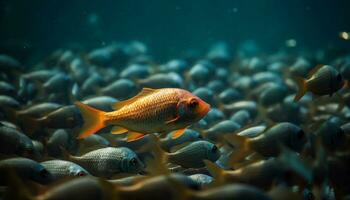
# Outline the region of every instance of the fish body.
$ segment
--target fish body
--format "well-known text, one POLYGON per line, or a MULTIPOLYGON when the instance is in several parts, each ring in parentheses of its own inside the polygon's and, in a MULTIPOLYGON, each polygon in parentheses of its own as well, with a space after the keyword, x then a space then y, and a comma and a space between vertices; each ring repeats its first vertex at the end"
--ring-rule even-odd
POLYGON ((298 84, 299 88, 298 92, 295 97, 293 101, 298 101, 307 91, 311 92, 313 95, 317 96, 328 95, 332 96, 331 95, 336 92, 343 87, 344 83, 344 81, 341 74, 333 67, 328 65, 325 65, 319 68, 318 67, 311 71, 311 76, 309 79, 297 78, 296 80, 298 84))
POLYGON ((63 160, 51 160, 47 161, 40 163, 42 165, 50 172, 55 179, 57 179, 67 177, 79 177, 89 175, 89 174, 90 173, 80 166, 72 162, 63 160))
POLYGON ((210 106, 202 100, 189 92, 181 89, 169 88, 162 89, 144 89, 136 96, 130 99, 117 103, 113 106, 116 110, 112 112, 106 112, 100 111, 78 102, 76 104, 82 113, 85 123, 79 136, 79 138, 83 138, 93 134, 100 129, 106 126, 111 125, 117 126, 111 130, 113 134, 120 134, 129 132, 128 141, 132 141, 141 138, 146 134, 155 133, 160 133, 169 132, 175 130, 180 130, 179 134, 174 134, 173 138, 176 138, 182 135, 186 127, 200 120, 209 111, 210 106))
POLYGON ((111 177, 118 173, 135 173, 139 171, 143 166, 143 165, 135 153, 131 150, 127 148, 123 147, 120 148, 106 147, 89 152, 81 156, 73 156, 69 155, 69 159, 74 162, 78 164, 84 168, 94 176, 111 177))

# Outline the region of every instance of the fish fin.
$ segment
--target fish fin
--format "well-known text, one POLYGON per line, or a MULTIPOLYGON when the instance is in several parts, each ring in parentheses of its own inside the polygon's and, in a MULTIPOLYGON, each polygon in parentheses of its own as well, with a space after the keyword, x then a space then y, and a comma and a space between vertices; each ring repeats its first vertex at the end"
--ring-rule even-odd
POLYGON ((144 134, 143 133, 135 132, 130 132, 129 130, 127 138, 127 142, 130 142, 135 141, 144 137, 144 134))
POLYGON ((126 105, 128 105, 143 97, 147 96, 151 94, 157 90, 155 89, 147 88, 143 88, 141 92, 140 92, 135 96, 129 99, 123 101, 117 102, 112 105, 112 108, 115 110, 117 110, 121 108, 126 105))
POLYGON ((232 134, 228 134, 224 136, 224 137, 229 146, 233 146, 236 147, 237 151, 232 152, 230 156, 229 155, 229 160, 228 162, 231 167, 234 168, 236 162, 242 161, 246 156, 252 153, 251 147, 251 143, 249 139, 245 137, 232 134), (237 144, 238 146, 240 148, 237 148, 237 144))
POLYGON ((187 127, 182 129, 177 130, 172 133, 172 139, 176 139, 183 135, 187 127))
POLYGON ((298 89, 299 88, 295 97, 294 98, 294 102, 296 102, 300 100, 305 94, 307 90, 306 80, 305 79, 300 77, 296 77, 295 80, 298 85, 298 89))
POLYGON ((82 115, 84 120, 84 124, 82 128, 78 137, 79 139, 88 137, 89 136, 93 134, 102 128, 106 127, 105 126, 104 122, 105 118, 105 112, 101 111, 84 104, 80 102, 76 102, 75 104, 79 109, 82 115))
POLYGON ((176 117, 165 122, 165 124, 169 124, 173 122, 175 122, 181 117, 179 115, 177 116, 176 117))
POLYGON ((210 173, 213 177, 215 179, 220 179, 224 174, 226 172, 214 163, 212 161, 208 160, 205 159, 205 160, 202 161, 204 162, 206 167, 210 173))
POLYGON ((112 130, 111 128, 111 133, 114 134, 118 134, 116 135, 127 133, 128 131, 128 130, 122 127, 118 126, 113 126, 112 130))
POLYGON ((319 64, 314 67, 314 68, 310 70, 308 74, 308 78, 311 78, 320 68, 324 66, 324 64, 319 64))

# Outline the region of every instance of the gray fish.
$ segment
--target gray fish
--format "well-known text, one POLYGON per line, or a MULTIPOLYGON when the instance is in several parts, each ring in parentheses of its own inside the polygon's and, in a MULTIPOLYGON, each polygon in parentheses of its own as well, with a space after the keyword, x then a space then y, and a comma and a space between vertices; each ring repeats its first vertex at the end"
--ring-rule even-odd
POLYGON ((237 133, 237 135, 246 137, 253 138, 258 136, 266 130, 266 126, 262 125, 258 125, 260 126, 255 126, 247 128, 237 133))
POLYGON ((283 102, 284 99, 287 95, 287 88, 280 84, 278 85, 273 85, 273 86, 268 88, 261 93, 259 97, 259 101, 262 105, 263 106, 269 106, 274 104, 283 102))
POLYGON ((200 61, 192 67, 188 73, 188 75, 191 79, 193 81, 197 84, 202 85, 203 85, 213 76, 214 72, 214 67, 212 63, 207 61, 200 61))
POLYGON ((71 78, 69 75, 62 73, 58 73, 46 81, 43 85, 44 91, 47 93, 52 93, 54 92, 61 93, 71 86, 71 78))
POLYGON ((251 115, 254 119, 257 114, 258 110, 257 103, 254 101, 238 101, 231 104, 225 105, 223 109, 224 113, 229 114, 231 114, 239 111, 240 110, 244 110, 248 111, 250 115, 251 115))
POLYGON ((239 100, 242 99, 242 94, 238 91, 232 88, 229 88, 225 90, 220 93, 218 97, 223 104, 229 104, 239 100))
POLYGON ((216 108, 211 108, 210 110, 204 118, 203 118, 208 125, 210 126, 219 122, 225 119, 225 117, 224 113, 220 110, 216 108))
POLYGON ((47 149, 47 152, 49 156, 57 157, 61 157, 63 155, 62 150, 62 149, 71 150, 74 145, 75 139, 74 141, 74 137, 65 130, 63 129, 58 129, 56 130, 55 130, 48 140, 46 145, 47 149))
POLYGON ((197 89, 193 91, 193 94, 197 96, 206 102, 211 105, 217 105, 217 100, 216 102, 215 96, 213 91, 206 87, 201 87, 197 88, 197 89))
POLYGON ((191 142, 196 141, 201 139, 201 135, 197 131, 190 129, 186 129, 183 135, 178 138, 174 139, 172 137, 173 132, 168 134, 165 138, 160 139, 160 144, 163 149, 167 151, 170 151, 172 147, 182 144, 186 142, 191 142))
POLYGON ((230 120, 234 121, 235 122, 241 126, 242 127, 246 125, 250 122, 252 121, 252 120, 251 116, 249 112, 245 110, 240 110, 236 112, 231 115, 230 120))
POLYGON ((213 177, 209 176, 205 174, 192 174, 194 175, 190 175, 189 178, 190 178, 194 181, 199 185, 202 187, 208 185, 213 182, 213 177))
POLYGON ((59 108, 63 106, 61 105, 56 103, 44 102, 46 103, 41 103, 33 105, 27 108, 22 110, 16 111, 16 116, 19 117, 24 117, 22 116, 29 117, 38 118, 48 114, 53 111, 58 109, 59 108))
POLYGON ((97 65, 104 66, 112 64, 114 59, 117 54, 117 52, 119 49, 118 45, 110 45, 105 47, 96 49, 90 52, 87 56, 88 61, 92 63, 97 65))
POLYGON ((172 72, 165 74, 166 73, 162 74, 160 73, 152 75, 144 79, 142 79, 138 80, 139 85, 142 87, 152 88, 156 89, 161 88, 183 88, 184 86, 183 79, 178 74, 174 72, 172 72))
POLYGON ((26 74, 23 74, 22 77, 27 80, 36 81, 42 82, 43 83, 47 81, 51 78, 56 74, 57 74, 57 71, 53 70, 35 70, 37 71, 33 71, 26 74))
POLYGON ((132 64, 128 66, 122 71, 121 70, 120 76, 121 78, 134 79, 138 79, 145 78, 150 75, 151 72, 150 71, 151 67, 147 65, 136 64, 132 64))
POLYGON ((293 101, 297 101, 304 96, 306 92, 310 91, 312 94, 317 96, 328 95, 332 96, 332 94, 336 92, 343 87, 344 83, 344 81, 340 73, 333 67, 328 65, 325 65, 319 68, 317 67, 312 71, 311 72, 310 77, 307 79, 299 78, 301 77, 296 78, 299 90, 298 90, 296 95, 293 101))
POLYGON ((106 147, 110 146, 110 142, 106 139, 100 135, 96 134, 90 136, 80 140, 79 141, 80 148, 87 148, 89 149, 95 147, 106 147))
POLYGON ((50 161, 41 162, 40 164, 46 168, 51 174, 53 178, 53 179, 57 180, 61 178, 68 177, 80 177, 90 175, 88 174, 90 173, 80 166, 72 162, 63 160, 48 160, 50 161))
MULTIPOLYGON (((52 181, 52 176, 49 171, 45 169, 42 165, 30 159, 19 157, 15 157, 13 158, 5 159, 0 161, 0 173, 1 177, 6 177, 6 173, 12 172, 8 170, 13 170, 20 178, 34 181, 42 184, 46 184, 52 181)), ((5 180, 0 180, 3 181, 5 180)))
POLYGON ((121 173, 137 173, 142 169, 143 165, 137 156, 134 152, 127 148, 121 147, 119 148, 107 147, 92 151, 81 156, 73 156, 69 155, 69 159, 74 162, 80 165, 90 172, 93 176, 111 177, 116 174, 121 173))
POLYGON ((33 144, 30 138, 18 130, 13 128, 1 125, 0 126, 0 152, 4 154, 15 154, 23 156, 34 156, 36 152, 35 151, 33 145, 33 144))
POLYGON ((159 69, 162 72, 176 72, 180 74, 181 74, 186 70, 190 67, 189 66, 188 64, 185 60, 179 59, 174 59, 169 61, 165 64, 160 66, 159 69))
POLYGON ((4 95, 0 95, 0 109, 13 108, 18 108, 20 105, 20 103, 15 99, 9 96, 4 95))
POLYGON ((80 90, 81 95, 88 95, 96 93, 99 88, 103 85, 104 81, 101 75, 95 72, 92 75, 84 81, 80 88, 81 88, 81 92, 80 90))
POLYGON ((112 111, 112 105, 118 101, 117 99, 109 96, 97 96, 99 97, 94 97, 87 99, 81 102, 83 103, 98 109, 106 111, 112 111))
POLYGON ((214 125, 207 130, 203 131, 203 133, 205 136, 207 138, 212 141, 217 141, 226 134, 231 134, 238 130, 241 126, 237 123, 231 120, 224 120, 214 125))
POLYGON ((216 80, 212 80, 205 86, 209 89, 215 93, 216 95, 225 90, 227 86, 223 81, 219 79, 214 79, 216 80))
POLYGON ((137 88, 135 83, 132 81, 128 79, 119 79, 114 82, 110 83, 110 84, 100 90, 101 94, 104 95, 110 96, 116 98, 120 100, 124 100, 133 95, 137 92, 137 88))
POLYGON ((183 166, 181 167, 190 168, 197 168, 205 166, 203 160, 205 159, 213 161, 216 161, 220 156, 220 152, 217 147, 213 144, 209 142, 203 140, 201 141, 197 141, 193 142, 186 146, 172 153, 168 153, 168 158, 171 163, 177 164, 183 166))
POLYGON ((4 95, 13 96, 16 92, 16 90, 14 86, 13 86, 9 83, 4 81, 0 81, 0 94, 4 95))

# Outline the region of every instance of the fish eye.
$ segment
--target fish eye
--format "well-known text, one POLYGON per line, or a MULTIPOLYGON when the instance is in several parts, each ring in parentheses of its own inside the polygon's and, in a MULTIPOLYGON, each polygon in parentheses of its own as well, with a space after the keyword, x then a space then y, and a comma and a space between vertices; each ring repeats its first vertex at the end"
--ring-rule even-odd
POLYGON ((188 105, 191 109, 193 109, 197 107, 199 103, 196 99, 191 99, 188 105))
POLYGON ((137 165, 137 161, 136 158, 132 158, 129 162, 130 166, 136 166, 137 165))
POLYGON ((85 173, 81 171, 79 172, 78 172, 77 176, 81 177, 86 176, 86 173, 85 173))

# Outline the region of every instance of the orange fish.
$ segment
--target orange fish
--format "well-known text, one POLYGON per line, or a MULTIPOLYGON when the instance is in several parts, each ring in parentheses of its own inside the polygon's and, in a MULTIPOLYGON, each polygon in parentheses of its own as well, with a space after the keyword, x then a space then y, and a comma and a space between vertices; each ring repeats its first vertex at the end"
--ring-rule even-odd
POLYGON ((210 105, 205 102, 198 97, 183 89, 171 88, 156 89, 144 88, 141 92, 134 97, 127 100, 115 103, 112 108, 116 111, 108 112, 101 111, 79 102, 75 103, 82 113, 84 120, 84 124, 78 137, 79 138, 84 138, 93 134, 102 128, 113 124, 112 134, 119 134, 128 133, 127 141, 133 141, 142 138, 145 134, 156 133, 165 133, 176 130, 176 131, 173 135, 173 139, 180 137, 188 126, 198 121, 206 115, 210 109, 210 105))

